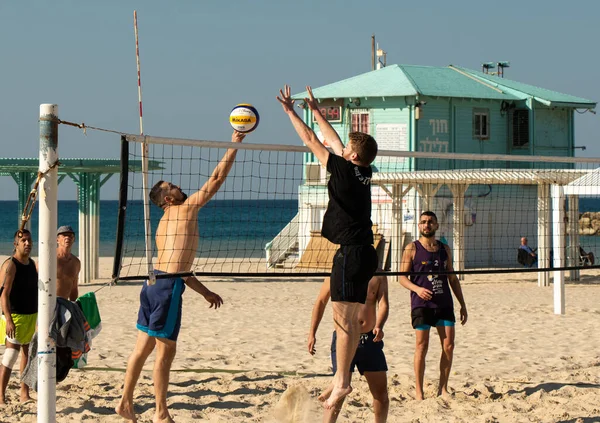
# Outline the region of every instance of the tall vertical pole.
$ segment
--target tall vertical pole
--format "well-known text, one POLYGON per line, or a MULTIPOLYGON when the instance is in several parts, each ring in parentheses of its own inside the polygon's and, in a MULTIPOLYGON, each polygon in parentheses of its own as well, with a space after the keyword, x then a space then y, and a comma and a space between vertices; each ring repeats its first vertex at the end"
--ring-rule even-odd
POLYGON ((371 41, 371 56, 372 70, 375 70, 375 36, 376 35, 372 34, 371 41))
POLYGON ((39 246, 38 317, 38 382, 37 419, 38 423, 54 423, 56 419, 56 347, 55 342, 50 336, 50 322, 54 314, 56 303, 57 260, 56 255, 57 201, 58 171, 56 165, 58 158, 58 106, 54 104, 41 104, 40 109, 40 135, 39 172, 47 172, 41 179, 39 186, 39 246))
MULTIPOLYGON (((149 276, 148 283, 151 285, 155 283, 155 276, 153 271, 152 256, 151 218, 150 213, 149 198, 147 193, 149 193, 148 184, 148 161, 149 149, 148 144, 144 141, 141 146, 142 150, 142 184, 145 230, 145 252, 148 275, 149 276)), ((143 135, 143 123, 142 98, 140 64, 137 18, 137 13, 134 9, 134 29, 136 49, 136 59, 137 69, 138 89, 139 111, 140 135, 143 135)))
MULTIPOLYGON (((563 187, 559 185, 551 185, 552 201, 552 214, 553 236, 553 262, 554 268, 558 268, 563 267, 565 263, 564 258, 565 245, 564 204, 564 198, 563 187)), ((564 270, 554 270, 554 313, 564 315, 565 313, 565 297, 564 274, 564 270)))
MULTIPOLYGON (((391 265, 392 271, 399 272, 401 268, 402 255, 403 249, 403 241, 402 237, 403 233, 403 219, 402 221, 403 213, 402 207, 403 193, 404 195, 403 185, 399 184, 394 184, 392 187, 392 204, 391 219, 392 223, 391 234, 391 244, 390 248, 392 248, 391 265)), ((396 276, 396 281, 399 281, 400 277, 396 276)))
MULTIPOLYGON (((537 243, 538 249, 538 268, 549 268, 551 264, 550 261, 550 254, 552 242, 552 238, 550 236, 550 230, 552 222, 550 215, 551 213, 551 199, 548 184, 540 184, 537 189, 538 191, 538 200, 537 204, 538 208, 538 225, 537 229, 538 237, 537 243)), ((550 272, 538 272, 538 287, 550 286, 550 272)))

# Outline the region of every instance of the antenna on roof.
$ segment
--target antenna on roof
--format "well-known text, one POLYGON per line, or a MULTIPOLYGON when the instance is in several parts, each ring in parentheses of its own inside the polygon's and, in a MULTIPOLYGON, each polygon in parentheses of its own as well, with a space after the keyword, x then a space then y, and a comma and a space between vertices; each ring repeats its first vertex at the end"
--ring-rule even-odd
POLYGON ((486 62, 482 63, 482 72, 486 74, 495 75, 502 77, 504 76, 504 68, 506 68, 510 67, 510 62, 506 61, 500 61, 498 62, 486 62), (497 66, 498 70, 498 71, 494 72, 490 72, 491 69, 495 69, 497 66))
POLYGON ((376 34, 372 34, 371 41, 371 54, 372 70, 379 69, 386 66, 386 57, 387 53, 382 49, 380 49, 378 43, 376 48, 375 35, 376 34), (383 62, 381 61, 380 57, 383 57, 383 62))
POLYGON ((382 49, 380 49, 378 43, 377 44, 377 48, 376 52, 377 58, 377 69, 381 69, 381 68, 386 66, 386 58, 387 52, 386 52, 382 49), (383 57, 383 62, 381 61, 380 57, 383 57))
POLYGON ((372 34, 371 41, 371 54, 372 70, 375 70, 375 44, 376 46, 375 39, 375 34, 372 34))
POLYGON ((502 77, 503 79, 504 75, 504 68, 506 68, 510 67, 510 62, 506 61, 502 61, 497 63, 498 71, 498 76, 502 77))
POLYGON ((482 63, 482 71, 483 73, 488 74, 490 69, 493 69, 497 66, 492 62, 484 62, 486 63, 482 63))

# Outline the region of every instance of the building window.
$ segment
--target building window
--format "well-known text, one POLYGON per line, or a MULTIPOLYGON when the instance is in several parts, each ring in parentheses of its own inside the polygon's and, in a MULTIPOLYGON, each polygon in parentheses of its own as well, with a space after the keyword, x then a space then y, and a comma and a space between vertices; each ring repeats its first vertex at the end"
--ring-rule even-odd
POLYGON ((528 145, 529 141, 529 109, 516 109, 511 111, 509 117, 509 121, 510 139, 511 137, 513 147, 524 147, 528 145))
POLYGON ((489 109, 485 108, 474 108, 473 111, 473 137, 480 140, 489 139, 490 137, 490 130, 489 109))
POLYGON ((370 135, 370 121, 369 112, 366 110, 352 110, 351 115, 351 132, 362 132, 370 135))

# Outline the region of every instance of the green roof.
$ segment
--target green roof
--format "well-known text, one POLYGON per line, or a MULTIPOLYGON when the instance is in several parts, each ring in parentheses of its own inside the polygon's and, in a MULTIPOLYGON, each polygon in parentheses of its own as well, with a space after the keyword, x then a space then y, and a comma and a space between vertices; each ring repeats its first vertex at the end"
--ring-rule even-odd
POLYGON ((457 67, 459 69, 489 83, 496 85, 503 90, 507 88, 513 90, 523 93, 528 97, 533 97, 539 101, 551 103, 570 103, 574 105, 579 105, 594 108, 598 102, 566 94, 511 80, 484 73, 463 68, 457 67))
MULTIPOLYGON (((416 96, 418 93, 412 82, 406 75, 398 65, 391 65, 378 70, 365 73, 337 82, 317 88, 313 88, 313 95, 317 98, 376 97, 399 96, 416 96)), ((296 99, 301 99, 307 97, 307 91, 293 96, 296 99)))
MULTIPOLYGON (((452 66, 442 67, 407 65, 391 65, 381 69, 372 71, 317 88, 313 88, 313 93, 316 99, 337 98, 401 97, 421 95, 425 96, 506 100, 522 100, 532 97, 548 105, 555 103, 575 107, 595 107, 596 103, 588 100, 496 77, 467 69, 452 66)), ((307 96, 306 91, 293 96, 294 99, 301 99, 307 96)))

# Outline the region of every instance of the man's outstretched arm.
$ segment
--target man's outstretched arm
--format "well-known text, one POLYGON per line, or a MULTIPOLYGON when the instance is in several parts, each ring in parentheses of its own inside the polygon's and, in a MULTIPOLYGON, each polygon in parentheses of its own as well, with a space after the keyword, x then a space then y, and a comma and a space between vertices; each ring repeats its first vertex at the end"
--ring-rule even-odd
POLYGON ((338 134, 331 125, 321 114, 318 105, 318 103, 314 98, 311 87, 307 85, 306 89, 310 97, 304 99, 309 108, 312 112, 324 138, 337 156, 342 156, 344 146, 338 134))
POLYGON ((308 127, 300 117, 296 113, 293 107, 295 101, 291 99, 291 90, 289 86, 285 85, 284 89, 279 91, 280 96, 276 97, 277 99, 282 105, 284 111, 288 116, 295 130, 305 145, 312 151, 323 166, 327 166, 327 162, 329 157, 329 151, 320 141, 312 129, 308 127))
MULTIPOLYGON (((237 154, 238 149, 228 149, 224 156, 216 167, 206 183, 195 193, 186 200, 185 204, 199 208, 203 207, 216 193, 220 188, 231 170, 237 154)), ((246 134, 234 130, 231 141, 235 143, 241 143, 246 134)))

